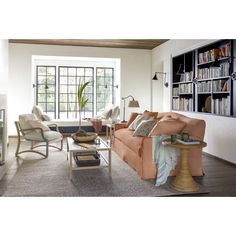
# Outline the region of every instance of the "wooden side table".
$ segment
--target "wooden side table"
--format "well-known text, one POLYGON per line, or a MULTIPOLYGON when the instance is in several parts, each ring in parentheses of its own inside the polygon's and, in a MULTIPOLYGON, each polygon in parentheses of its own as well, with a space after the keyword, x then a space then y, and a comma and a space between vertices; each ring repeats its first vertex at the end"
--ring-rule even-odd
POLYGON ((180 154, 181 152, 180 159, 181 157, 180 164, 180 169, 175 178, 170 184, 170 186, 174 189, 178 191, 187 192, 193 192, 198 191, 200 187, 198 183, 193 179, 189 169, 188 158, 189 150, 195 148, 203 148, 207 146, 207 144, 206 143, 201 141, 200 144, 193 144, 189 145, 178 143, 172 143, 169 141, 164 141, 163 144, 172 147, 180 149, 180 154))
POLYGON ((108 143, 109 141, 110 145, 112 144, 112 140, 114 131, 114 124, 106 124, 106 138, 108 143))

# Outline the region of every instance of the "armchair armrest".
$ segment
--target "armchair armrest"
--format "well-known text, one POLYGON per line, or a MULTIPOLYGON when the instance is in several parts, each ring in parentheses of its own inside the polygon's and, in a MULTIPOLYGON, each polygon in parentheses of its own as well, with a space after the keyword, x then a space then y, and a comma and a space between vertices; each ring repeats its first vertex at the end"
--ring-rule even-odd
POLYGON ((50 128, 55 128, 57 132, 59 132, 58 125, 54 123, 50 123, 52 124, 48 124, 46 125, 50 128))
POLYGON ((127 123, 117 123, 115 124, 114 125, 114 129, 115 131, 120 129, 127 128, 127 123))
POLYGON ((21 130, 24 137, 26 133, 24 132, 30 132, 35 131, 42 136, 43 139, 46 140, 44 134, 44 132, 42 128, 36 127, 38 128, 33 128, 23 129, 21 130))

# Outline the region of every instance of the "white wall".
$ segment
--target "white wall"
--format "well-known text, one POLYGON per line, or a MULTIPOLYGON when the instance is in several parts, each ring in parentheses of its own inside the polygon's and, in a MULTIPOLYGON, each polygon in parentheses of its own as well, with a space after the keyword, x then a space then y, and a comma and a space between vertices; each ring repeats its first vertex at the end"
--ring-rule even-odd
MULTIPOLYGON (((207 143, 207 147, 203 149, 206 152, 231 162, 236 163, 236 154, 235 156, 236 148, 235 142, 236 138, 236 118, 232 118, 216 116, 212 115, 199 113, 181 112, 183 114, 188 116, 205 120, 206 124, 205 140, 207 143)), ((163 68, 164 72, 167 72, 168 78, 170 83, 171 78, 172 68, 172 62, 171 57, 194 49, 214 41, 215 40, 170 40, 158 47, 152 50, 152 75, 156 70, 156 68, 164 62, 163 68)), ((167 89, 160 82, 160 87, 157 89, 162 90, 163 96, 157 99, 161 99, 162 105, 160 105, 160 101, 152 101, 152 110, 163 111, 171 111, 171 84, 167 89)))
POLYGON ((6 94, 7 92, 8 73, 8 40, 0 39, 0 94, 6 94))
MULTIPOLYGON (((137 111, 142 111, 146 109, 150 109, 151 99, 151 94, 150 90, 151 86, 151 50, 122 49, 87 47, 65 46, 39 45, 13 44, 9 44, 9 89, 8 93, 9 101, 8 100, 9 108, 9 134, 13 135, 16 133, 14 125, 14 120, 17 120, 19 114, 27 113, 31 112, 32 107, 34 103, 33 95, 32 80, 33 82, 31 64, 33 55, 54 56, 94 57, 111 58, 120 58, 121 62, 121 75, 120 73, 121 81, 121 92, 120 96, 126 96, 130 94, 134 96, 139 101, 140 107, 134 110, 137 111)), ((127 108, 126 111, 126 117, 128 117, 130 113, 135 109, 127 108)), ((123 104, 121 101, 121 118, 122 116, 122 112, 123 104)))

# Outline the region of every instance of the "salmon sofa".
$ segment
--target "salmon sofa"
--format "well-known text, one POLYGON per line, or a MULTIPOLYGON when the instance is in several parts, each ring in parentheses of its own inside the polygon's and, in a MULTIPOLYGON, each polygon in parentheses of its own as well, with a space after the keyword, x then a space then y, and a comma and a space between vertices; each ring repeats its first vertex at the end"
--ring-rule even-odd
MULTIPOLYGON (((143 179, 151 179, 156 178, 157 173, 157 169, 152 160, 152 137, 143 137, 133 136, 133 131, 128 130, 127 124, 115 124, 114 133, 114 138, 112 146, 114 151, 137 172, 139 176, 143 179)), ((203 141, 204 137, 205 129, 205 121, 200 119, 190 118, 181 114, 173 112, 162 112, 157 114, 157 119, 160 121, 166 117, 170 117, 178 121, 178 120, 185 123, 184 130, 188 131, 191 138, 203 141)), ((202 149, 191 149, 189 152, 189 166, 192 176, 203 176, 202 157, 202 149)), ((166 126, 167 133, 164 128, 161 132, 164 134, 171 134, 170 127, 166 126)), ((179 163, 177 163, 176 168, 169 175, 176 175, 179 168, 179 163)))

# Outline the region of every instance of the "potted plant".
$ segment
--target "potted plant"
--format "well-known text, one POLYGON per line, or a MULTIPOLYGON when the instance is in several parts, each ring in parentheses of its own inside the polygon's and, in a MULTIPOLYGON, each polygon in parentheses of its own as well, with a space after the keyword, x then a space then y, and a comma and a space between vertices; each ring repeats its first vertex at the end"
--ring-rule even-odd
POLYGON ((82 111, 85 107, 88 101, 89 100, 85 97, 84 92, 85 88, 91 83, 89 82, 85 82, 80 79, 78 86, 77 95, 77 99, 79 110, 79 128, 77 132, 73 134, 72 135, 73 140, 78 142, 81 141, 91 141, 95 139, 97 135, 96 133, 87 132, 81 128, 82 112, 82 111))

